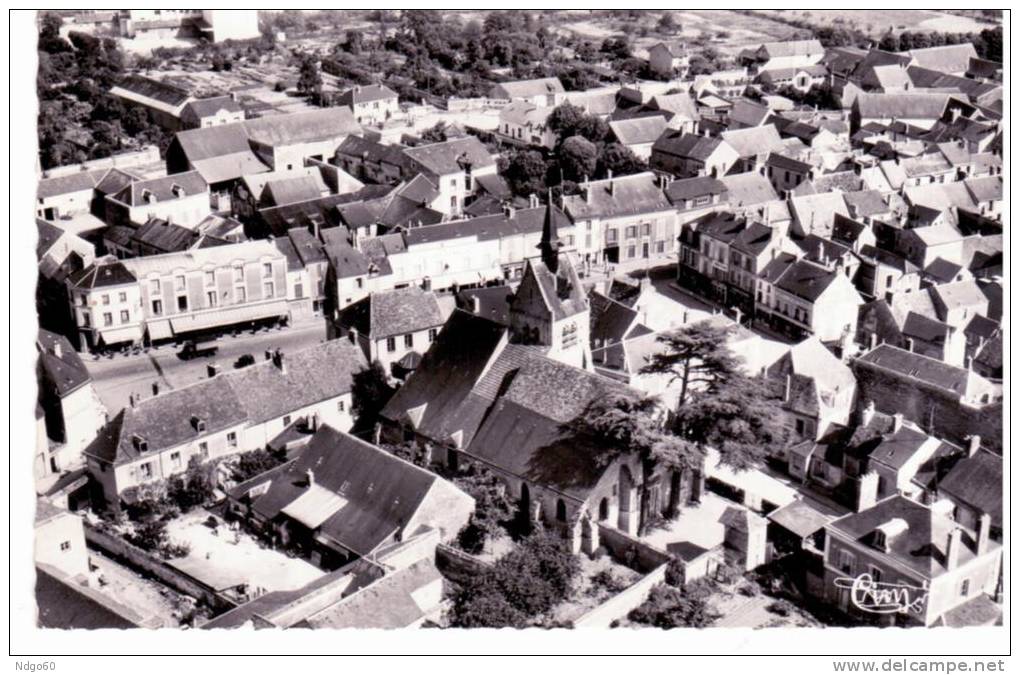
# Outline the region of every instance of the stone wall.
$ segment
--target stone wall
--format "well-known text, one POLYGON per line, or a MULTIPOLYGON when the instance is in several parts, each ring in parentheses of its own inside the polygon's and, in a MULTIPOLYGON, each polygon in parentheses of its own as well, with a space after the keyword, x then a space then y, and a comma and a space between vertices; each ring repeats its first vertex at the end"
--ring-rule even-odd
POLYGON ((657 568, 666 564, 671 558, 670 554, 624 532, 600 522, 598 527, 601 546, 605 548, 614 559, 637 571, 644 573, 649 573, 657 568))
POLYGON ((613 621, 623 618, 632 610, 644 603, 651 588, 664 581, 667 564, 661 564, 629 587, 579 618, 572 622, 574 628, 609 628, 613 621))
POLYGON ((444 576, 456 582, 463 582, 474 578, 492 568, 490 564, 470 554, 445 544, 439 544, 436 548, 436 566, 444 576))

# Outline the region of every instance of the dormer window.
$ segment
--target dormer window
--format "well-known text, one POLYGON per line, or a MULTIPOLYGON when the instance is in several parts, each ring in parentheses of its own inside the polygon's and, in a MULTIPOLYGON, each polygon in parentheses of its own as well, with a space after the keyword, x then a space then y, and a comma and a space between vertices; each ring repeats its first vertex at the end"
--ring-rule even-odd
POLYGON ((132 443, 134 448, 138 453, 142 454, 146 453, 148 449, 148 445, 146 440, 141 436, 136 434, 132 438, 132 443))
POLYGON ((157 201, 155 194, 151 190, 145 189, 142 193, 142 198, 144 202, 151 204, 157 201))
POLYGON ((191 423, 196 432, 201 433, 205 433, 207 426, 206 421, 197 416, 192 416, 191 423))
POLYGON ((173 184, 171 188, 171 192, 175 198, 181 198, 185 196, 184 190, 181 186, 177 184, 173 184))

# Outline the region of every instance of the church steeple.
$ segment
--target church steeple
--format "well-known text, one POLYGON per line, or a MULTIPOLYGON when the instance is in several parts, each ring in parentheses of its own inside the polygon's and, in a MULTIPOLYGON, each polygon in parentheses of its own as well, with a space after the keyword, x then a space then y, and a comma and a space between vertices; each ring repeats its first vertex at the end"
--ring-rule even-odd
POLYGON ((541 241, 538 246, 541 252, 541 259, 550 272, 556 274, 559 262, 559 251, 561 244, 558 234, 553 207, 551 188, 547 194, 547 205, 541 241))

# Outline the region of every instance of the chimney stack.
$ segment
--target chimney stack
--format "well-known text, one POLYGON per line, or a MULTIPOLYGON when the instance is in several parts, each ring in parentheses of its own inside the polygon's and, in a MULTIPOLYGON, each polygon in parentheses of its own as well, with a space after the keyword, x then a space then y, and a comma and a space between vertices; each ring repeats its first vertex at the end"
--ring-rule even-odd
POLYGON ((209 378, 214 378, 218 373, 218 368, 217 364, 213 363, 209 363, 207 366, 207 374, 209 378))
POLYGON ((616 184, 613 178, 613 173, 611 169, 607 169, 607 178, 609 182, 609 191, 611 195, 615 196, 615 186, 616 184))
POLYGON ((472 312, 477 315, 479 315, 481 311, 481 303, 479 295, 473 295, 471 299, 472 299, 472 312))
POLYGON ((157 382, 153 382, 152 385, 152 390, 153 396, 158 396, 160 391, 159 383, 157 382))
POLYGON ((948 534, 947 542, 945 566, 947 570, 951 571, 957 568, 959 564, 962 544, 962 530, 958 527, 954 527, 952 531, 948 534))
POLYGON ((892 428, 891 433, 896 433, 900 431, 903 425, 903 421, 904 419, 902 413, 895 413, 892 418, 892 428))
POLYGON ((857 513, 861 512, 870 508, 876 504, 878 499, 878 490, 879 476, 875 471, 871 471, 861 476, 859 483, 857 506, 857 513))
POLYGON ((791 398, 792 388, 792 374, 787 374, 785 379, 784 402, 789 403, 791 398))
POLYGON ((978 528, 975 549, 975 555, 980 556, 987 552, 989 545, 990 537, 991 517, 988 513, 983 513, 978 520, 978 528))
POLYGON ((281 349, 276 349, 273 355, 273 362, 275 366, 279 369, 282 374, 286 374, 287 372, 285 358, 284 354, 281 349))
POLYGON ((52 345, 51 352, 54 356, 58 358, 62 358, 62 347, 61 342, 58 340, 52 345))
POLYGON ((265 360, 268 361, 272 360, 273 356, 273 351, 269 349, 266 349, 264 353, 265 360))
POLYGON ((869 400, 862 413, 862 425, 866 426, 870 424, 874 417, 876 409, 875 410, 875 405, 873 400, 869 400))
POLYGON ((980 448, 981 442, 981 436, 977 434, 971 434, 967 439, 968 443, 967 450, 968 457, 973 457, 977 453, 980 448))
POLYGON ((314 483, 314 472, 310 469, 306 469, 306 476, 307 484, 310 488, 314 483))
POLYGON ((536 193, 531 193, 529 196, 529 208, 537 208, 539 205, 539 199, 536 193))
POLYGON ((357 344, 357 332, 353 327, 348 330, 348 338, 352 344, 357 344))

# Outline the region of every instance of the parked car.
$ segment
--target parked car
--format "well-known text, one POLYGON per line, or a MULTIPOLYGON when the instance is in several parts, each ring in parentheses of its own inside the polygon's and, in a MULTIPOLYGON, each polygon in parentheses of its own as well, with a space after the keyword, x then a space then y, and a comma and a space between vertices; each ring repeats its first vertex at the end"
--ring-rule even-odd
POLYGON ((234 363, 235 369, 243 368, 254 364, 256 361, 255 357, 251 354, 242 354, 234 363))

